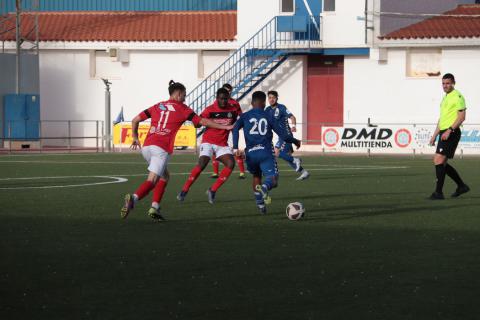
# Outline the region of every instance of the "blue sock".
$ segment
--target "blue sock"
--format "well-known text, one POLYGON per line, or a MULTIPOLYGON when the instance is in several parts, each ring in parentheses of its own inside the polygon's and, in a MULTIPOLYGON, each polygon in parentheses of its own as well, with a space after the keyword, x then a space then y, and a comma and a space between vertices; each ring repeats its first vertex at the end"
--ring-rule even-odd
POLYGON ((266 176, 263 182, 262 187, 265 187, 267 190, 268 191, 272 189, 276 186, 274 180, 274 176, 266 176))
POLYGON ((254 192, 255 199, 257 206, 263 206, 265 205, 264 200, 261 193, 259 192, 254 192))
POLYGON ((284 160, 294 169, 296 168, 295 164, 293 163, 294 159, 292 155, 286 152, 282 151, 281 150, 279 154, 279 158, 280 158, 284 160))

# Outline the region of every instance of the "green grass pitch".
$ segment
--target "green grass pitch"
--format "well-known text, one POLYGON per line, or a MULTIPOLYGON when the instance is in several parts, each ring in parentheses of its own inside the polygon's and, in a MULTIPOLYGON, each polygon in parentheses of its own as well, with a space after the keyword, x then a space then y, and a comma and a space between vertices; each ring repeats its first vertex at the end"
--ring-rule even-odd
MULTIPOLYGON (((0 319, 447 319, 478 319, 480 312, 480 169, 478 158, 456 159, 452 162, 473 190, 460 198, 433 202, 425 199, 434 189, 434 169, 429 158, 312 156, 304 158, 305 167, 311 171, 311 179, 301 182, 295 180, 296 174, 280 161, 280 186, 271 193, 273 201, 266 216, 261 216, 255 207, 251 189, 251 177, 239 181, 237 170, 217 194, 217 203, 211 206, 204 192, 213 181, 207 172, 198 179, 184 203, 178 203, 175 197, 196 160, 194 155, 174 155, 169 166, 172 176, 161 206, 168 222, 155 224, 148 218, 149 198, 139 204, 126 221, 119 220, 123 194, 133 191, 145 179, 146 165, 139 154, 84 154, 80 155, 0 155, 0 319), (284 217, 286 204, 301 201, 307 210, 305 220, 293 222, 284 217), (127 182, 112 184, 88 184, 114 181, 106 176, 126 178, 127 182), (50 188, 73 184, 86 186, 50 188)), ((454 191, 454 184, 447 177, 445 195, 454 191)))

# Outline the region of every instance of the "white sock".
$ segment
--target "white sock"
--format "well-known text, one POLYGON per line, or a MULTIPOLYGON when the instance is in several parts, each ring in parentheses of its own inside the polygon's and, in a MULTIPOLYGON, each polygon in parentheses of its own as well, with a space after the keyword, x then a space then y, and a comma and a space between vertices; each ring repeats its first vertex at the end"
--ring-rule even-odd
POLYGON ((152 202, 152 205, 151 206, 156 209, 158 210, 159 208, 159 203, 157 202, 152 202))
POLYGON ((135 204, 138 202, 139 198, 137 194, 133 194, 133 200, 135 204))

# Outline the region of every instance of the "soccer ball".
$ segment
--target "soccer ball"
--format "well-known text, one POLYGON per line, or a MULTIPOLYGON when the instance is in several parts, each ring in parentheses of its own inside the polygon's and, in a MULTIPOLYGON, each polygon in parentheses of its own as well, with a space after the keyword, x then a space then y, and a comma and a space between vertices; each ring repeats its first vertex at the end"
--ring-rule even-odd
POLYGON ((286 209, 286 215, 289 220, 297 220, 301 219, 304 215, 305 213, 305 209, 302 203, 298 202, 293 202, 288 205, 286 209))

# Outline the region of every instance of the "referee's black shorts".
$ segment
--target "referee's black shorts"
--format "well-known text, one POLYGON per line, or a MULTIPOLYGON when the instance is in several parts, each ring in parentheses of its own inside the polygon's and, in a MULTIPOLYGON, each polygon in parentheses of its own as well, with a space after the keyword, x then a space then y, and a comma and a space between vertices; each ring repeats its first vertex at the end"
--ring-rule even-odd
POLYGON ((451 133, 448 139, 444 141, 444 140, 441 139, 442 134, 447 130, 441 130, 438 137, 438 141, 436 151, 437 154, 441 154, 445 156, 449 159, 453 159, 456 149, 461 138, 461 130, 459 129, 454 130, 456 131, 451 132, 451 133))

